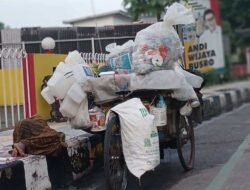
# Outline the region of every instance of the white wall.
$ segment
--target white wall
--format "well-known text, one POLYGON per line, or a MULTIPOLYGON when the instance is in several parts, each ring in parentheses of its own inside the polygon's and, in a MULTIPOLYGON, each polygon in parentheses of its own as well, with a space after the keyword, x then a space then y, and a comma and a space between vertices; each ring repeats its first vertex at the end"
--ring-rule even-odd
POLYGON ((73 24, 73 26, 94 27, 95 27, 97 22, 97 26, 114 25, 112 24, 114 24, 114 20, 112 16, 108 16, 108 17, 99 18, 95 20, 96 19, 93 19, 82 21, 77 22, 73 24))
POLYGON ((118 16, 114 17, 114 25, 120 25, 127 24, 131 23, 131 20, 122 16, 118 16))
POLYGON ((96 26, 96 22, 97 22, 97 26, 101 26, 114 25, 118 25, 130 23, 129 19, 127 19, 121 16, 107 16, 100 18, 87 20, 86 21, 82 21, 74 23, 73 26, 91 27, 95 27, 96 26))

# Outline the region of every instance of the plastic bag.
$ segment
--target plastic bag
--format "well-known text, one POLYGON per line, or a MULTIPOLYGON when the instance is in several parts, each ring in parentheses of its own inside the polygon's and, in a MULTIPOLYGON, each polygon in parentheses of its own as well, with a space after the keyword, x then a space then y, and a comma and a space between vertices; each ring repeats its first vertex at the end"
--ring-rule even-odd
POLYGON ((88 103, 87 96, 81 103, 80 108, 79 108, 77 113, 76 116, 71 119, 71 124, 72 128, 81 129, 86 129, 92 127, 93 124, 92 123, 90 120, 89 116, 88 107, 88 103))
POLYGON ((186 8, 183 4, 177 3, 175 2, 169 7, 168 8, 163 20, 164 20, 164 22, 170 26, 182 24, 190 24, 195 22, 194 16, 191 9, 186 8))
POLYGON ((183 4, 175 3, 169 7, 165 16, 164 17, 164 21, 156 23, 138 32, 135 39, 135 44, 134 48, 133 59, 134 69, 136 73, 144 74, 153 70, 166 69, 171 69, 173 63, 181 57, 183 53, 183 47, 180 39, 176 31, 173 27, 173 25, 184 24, 189 24, 195 21, 191 11, 183 6, 183 4), (152 67, 146 67, 142 64, 148 64, 152 67), (140 68, 143 67, 143 69, 140 68))
MULTIPOLYGON (((178 63, 175 63, 173 67, 173 68, 175 72, 178 76, 179 80, 183 80, 182 81, 183 86, 179 89, 175 89, 172 94, 172 97, 177 99, 178 100, 182 101, 193 100, 198 100, 198 98, 193 88, 192 84, 189 83, 186 76, 187 76, 185 72, 180 66, 178 63)), ((196 79, 200 80, 201 83, 200 82, 200 86, 201 84, 203 80, 201 77, 197 76, 194 75, 192 79, 190 76, 191 75, 187 75, 189 76, 189 81, 192 82, 198 86, 197 84, 199 81, 197 83, 196 79)))
POLYGON ((83 58, 82 58, 80 53, 76 50, 73 51, 68 53, 67 57, 65 59, 65 63, 70 66, 73 66, 79 64, 86 64, 83 58))
POLYGON ((130 172, 138 178, 139 178, 147 171, 154 169, 160 162, 159 143, 158 132, 154 122, 154 116, 150 114, 143 104, 139 98, 133 98, 110 109, 115 112, 119 115, 121 126, 121 132, 123 151, 126 163, 130 172))
POLYGON ((132 68, 132 55, 134 44, 133 40, 129 40, 121 46, 114 46, 111 50, 110 48, 110 53, 107 57, 107 61, 111 67, 113 71, 125 71, 129 74, 132 68))
POLYGON ((64 99, 60 107, 60 111, 63 115, 63 116, 71 118, 76 116, 77 113, 80 107, 81 102, 85 99, 86 99, 86 93, 82 90, 81 86, 77 83, 74 83, 68 91, 67 94, 64 99))

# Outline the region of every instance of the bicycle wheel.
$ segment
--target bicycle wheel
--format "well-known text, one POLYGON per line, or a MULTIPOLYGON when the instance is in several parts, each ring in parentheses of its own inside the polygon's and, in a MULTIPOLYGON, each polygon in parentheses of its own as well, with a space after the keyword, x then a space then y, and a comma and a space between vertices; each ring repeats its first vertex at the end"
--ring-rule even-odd
POLYGON ((121 131, 119 119, 118 115, 112 113, 109 115, 111 115, 107 125, 106 134, 105 132, 104 149, 104 167, 106 180, 109 187, 109 189, 116 190, 125 190, 127 185, 127 169, 123 154, 122 148, 121 131))
POLYGON ((187 171, 193 169, 195 156, 195 149, 194 132, 192 124, 191 118, 186 116, 181 116, 178 112, 176 119, 176 123, 177 143, 177 148, 179 159, 183 168, 187 171))

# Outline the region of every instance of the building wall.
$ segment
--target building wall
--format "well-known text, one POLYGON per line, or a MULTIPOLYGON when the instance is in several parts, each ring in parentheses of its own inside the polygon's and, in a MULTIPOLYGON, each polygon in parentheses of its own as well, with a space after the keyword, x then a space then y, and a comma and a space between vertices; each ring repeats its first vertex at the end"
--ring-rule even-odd
POLYGON ((131 20, 122 16, 118 15, 119 16, 114 17, 114 25, 120 25, 127 24, 131 23, 131 20))
POLYGON ((97 26, 101 26, 114 25, 118 25, 127 24, 131 22, 129 19, 122 17, 124 16, 119 16, 115 15, 117 16, 108 16, 100 18, 87 20, 85 21, 80 21, 73 24, 73 26, 90 27, 95 27, 97 22, 97 26))
POLYGON ((99 18, 95 20, 96 19, 92 19, 84 21, 80 21, 73 24, 73 26, 91 27, 95 27, 97 22, 97 26, 113 25, 114 25, 114 20, 113 16, 109 16, 107 17, 99 18))

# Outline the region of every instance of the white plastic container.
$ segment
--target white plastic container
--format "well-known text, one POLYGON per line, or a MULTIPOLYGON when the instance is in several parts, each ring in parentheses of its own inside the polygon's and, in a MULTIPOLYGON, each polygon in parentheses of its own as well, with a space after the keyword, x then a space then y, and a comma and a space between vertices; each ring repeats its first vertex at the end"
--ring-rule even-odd
POLYGON ((59 109, 63 116, 71 118, 76 116, 78 111, 80 107, 80 104, 79 104, 72 99, 71 97, 67 96, 66 95, 60 107, 60 109, 59 109))
POLYGON ((63 74, 59 72, 55 72, 48 82, 47 84, 50 89, 52 95, 60 99, 63 99, 66 95, 67 91, 71 88, 72 85, 76 80, 74 76, 73 72, 70 72, 63 75, 63 74))
POLYGON ((80 103, 82 102, 85 97, 86 99, 86 93, 84 93, 81 87, 78 83, 74 83, 67 93, 67 97, 69 97, 75 102, 78 104, 82 104, 80 103))
POLYGON ((48 104, 53 104, 55 101, 55 97, 54 99, 53 94, 52 96, 49 88, 50 87, 45 87, 41 92, 42 97, 43 97, 48 104))
POLYGON ((51 94, 56 97, 60 99, 63 99, 66 95, 67 92, 72 85, 76 80, 73 72, 69 65, 67 65, 62 62, 60 62, 57 67, 54 73, 50 79, 47 84, 50 89, 51 94))
POLYGON ((86 64, 76 64, 78 65, 74 65, 73 70, 74 75, 77 81, 81 83, 82 82, 87 81, 85 80, 89 77, 94 77, 94 75, 90 67, 86 64))
POLYGON ((55 72, 59 72, 63 74, 67 73, 73 70, 72 69, 69 65, 68 65, 63 62, 60 62, 57 66, 55 72))
POLYGON ((115 72, 113 71, 109 71, 105 72, 101 72, 99 75, 101 78, 109 76, 114 76, 115 72))
POLYGON ((150 108, 150 114, 154 115, 155 117, 154 121, 155 120, 156 127, 157 126, 163 126, 167 125, 167 107, 159 108, 152 106, 150 108))
POLYGON ((58 92, 58 88, 57 86, 59 82, 63 80, 63 74, 59 72, 54 72, 54 73, 50 79, 48 80, 47 85, 50 89, 50 91, 53 96, 57 97, 61 94, 58 92))
POLYGON ((82 64, 86 62, 84 60, 81 56, 80 54, 76 49, 75 51, 69 52, 69 53, 65 60, 65 63, 71 66, 78 64, 82 64))

